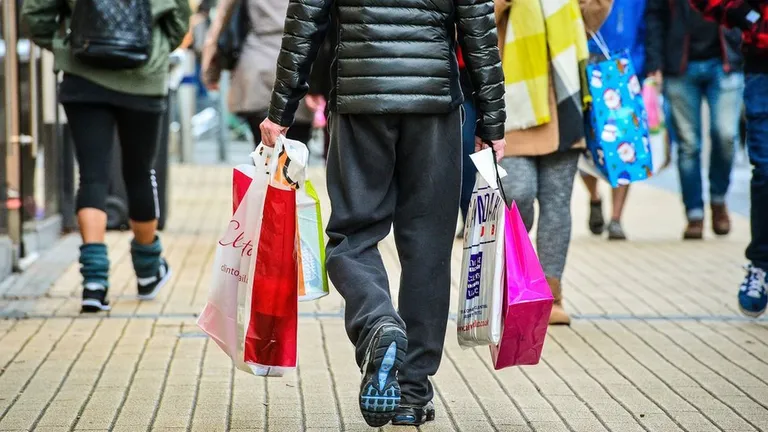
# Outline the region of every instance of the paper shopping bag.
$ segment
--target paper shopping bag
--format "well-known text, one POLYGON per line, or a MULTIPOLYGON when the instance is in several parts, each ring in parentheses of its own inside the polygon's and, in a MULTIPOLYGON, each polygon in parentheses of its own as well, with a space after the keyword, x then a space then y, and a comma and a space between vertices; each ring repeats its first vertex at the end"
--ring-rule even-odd
POLYGON ((325 262, 325 249, 320 200, 311 182, 307 180, 303 188, 297 191, 297 228, 298 242, 300 246, 298 255, 299 271, 299 280, 298 289, 299 301, 309 301, 318 299, 328 295, 329 291, 325 262))
POLYGON ((624 52, 587 65, 588 87, 593 102, 585 113, 585 125, 587 146, 597 168, 613 187, 646 179, 652 175, 653 170, 646 111, 641 94, 641 87, 628 53, 624 52))
POLYGON ((516 365, 533 365, 539 362, 547 332, 548 321, 553 304, 553 297, 545 276, 515 202, 506 212, 505 255, 506 282, 504 292, 504 307, 502 313, 503 324, 501 342, 491 346, 491 353, 495 370, 516 365))
POLYGON ((457 319, 457 334, 459 343, 463 348, 498 343, 500 338, 503 276, 504 272, 504 210, 506 206, 500 193, 496 177, 492 172, 495 164, 489 149, 472 155, 473 161, 480 160, 491 164, 477 164, 478 173, 465 224, 457 319))
POLYGON ((647 78, 643 83, 642 96, 648 115, 649 137, 652 160, 652 167, 653 175, 657 174, 670 165, 671 161, 671 147, 664 109, 664 100, 658 84, 653 78, 647 78))

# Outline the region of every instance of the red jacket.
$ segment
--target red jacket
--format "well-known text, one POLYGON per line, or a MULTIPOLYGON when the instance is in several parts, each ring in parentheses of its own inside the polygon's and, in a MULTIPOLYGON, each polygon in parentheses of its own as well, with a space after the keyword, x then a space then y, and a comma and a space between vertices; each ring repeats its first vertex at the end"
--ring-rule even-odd
POLYGON ((690 0, 693 7, 701 11, 706 17, 729 27, 740 28, 743 32, 743 49, 747 63, 745 69, 746 71, 768 73, 768 0, 690 0))

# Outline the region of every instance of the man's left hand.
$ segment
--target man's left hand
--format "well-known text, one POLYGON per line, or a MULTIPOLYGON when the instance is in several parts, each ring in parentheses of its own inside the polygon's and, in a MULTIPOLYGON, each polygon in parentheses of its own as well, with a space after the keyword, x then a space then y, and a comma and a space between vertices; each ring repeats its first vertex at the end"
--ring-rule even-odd
MULTIPOLYGON (((500 139, 491 141, 493 151, 494 152, 498 163, 504 156, 505 146, 506 148, 506 142, 504 138, 500 139)), ((485 140, 479 137, 475 137, 475 151, 479 151, 489 147, 485 140)))
POLYGON ((277 140, 280 135, 285 135, 288 129, 287 127, 281 126, 273 122, 268 118, 262 122, 260 126, 261 136, 261 140, 264 145, 271 148, 275 146, 277 140))

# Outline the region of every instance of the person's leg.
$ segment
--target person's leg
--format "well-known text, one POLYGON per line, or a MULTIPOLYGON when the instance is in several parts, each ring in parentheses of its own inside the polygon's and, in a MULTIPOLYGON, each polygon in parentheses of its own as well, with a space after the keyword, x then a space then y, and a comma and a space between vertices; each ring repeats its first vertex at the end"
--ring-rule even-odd
POLYGON ((604 217, 602 211, 602 202, 598 188, 598 178, 586 173, 581 173, 581 177, 587 189, 590 196, 590 212, 588 221, 588 225, 591 232, 596 235, 600 235, 604 231, 605 225, 604 217))
POLYGON ((77 161, 79 166, 79 187, 77 195, 77 216, 83 242, 80 248, 80 270, 83 277, 83 287, 82 310, 86 313, 109 309, 107 298, 109 267, 107 248, 104 242, 107 222, 106 207, 114 142, 115 120, 110 108, 105 105, 69 103, 64 105, 73 139, 77 161))
POLYGON ((266 113, 238 113, 238 117, 239 116, 246 121, 253 136, 254 144, 258 146, 261 142, 260 125, 266 117, 266 113))
POLYGON ((538 178, 539 174, 537 164, 536 157, 505 157, 499 164, 507 171, 508 175, 501 180, 507 199, 507 205, 510 207, 513 201, 516 203, 527 231, 531 231, 534 221, 534 205, 538 191, 538 178))
POLYGON ((399 312, 406 325, 409 348, 399 376, 404 404, 421 407, 433 399, 433 390, 428 378, 437 372, 441 360, 450 304, 451 288, 451 258, 461 187, 462 165, 461 120, 460 110, 444 115, 409 115, 403 117, 401 133, 397 147, 396 178, 398 194, 394 223, 394 234, 402 271, 399 296, 399 312))
POLYGON ((474 153, 475 147, 476 111, 471 97, 468 97, 463 104, 464 114, 462 129, 462 147, 463 151, 462 168, 462 176, 460 206, 462 216, 465 221, 469 206, 471 197, 475 182, 477 171, 469 155, 474 153))
POLYGON ((744 78, 742 73, 736 72, 725 74, 719 62, 713 65, 712 77, 707 88, 707 98, 710 108, 710 134, 712 146, 711 150, 709 174, 710 186, 710 203, 712 211, 713 231, 718 235, 725 235, 730 232, 731 224, 726 205, 726 197, 730 182, 732 169, 736 146, 736 141, 739 137, 739 124, 742 110, 744 78))
POLYGON ((122 153, 122 168, 128 199, 129 215, 134 238, 131 243, 131 256, 138 283, 138 297, 143 300, 153 299, 170 278, 170 268, 162 257, 162 246, 157 234, 157 225, 160 214, 156 176, 153 168, 159 142, 161 129, 162 113, 141 111, 122 108, 115 108, 117 125, 122 153))
POLYGON ((405 325, 392 304, 388 277, 377 245, 390 233, 394 216, 398 192, 395 180, 396 147, 400 136, 400 116, 388 115, 333 115, 330 122, 332 138, 328 159, 326 179, 331 206, 331 212, 326 232, 329 238, 327 249, 327 272, 333 284, 345 300, 345 325, 348 336, 355 346, 356 360, 364 374, 360 395, 360 409, 367 423, 375 427, 382 426, 390 421, 399 405, 400 389, 395 377, 407 350, 407 341, 403 329, 405 325), (378 377, 383 374, 384 379, 380 381, 378 377))
POLYGON ((537 234, 537 250, 542 266, 555 298, 555 302, 550 318, 550 324, 570 324, 570 319, 562 307, 561 280, 571 239, 571 199, 578 161, 580 153, 575 150, 560 152, 540 157, 538 161, 539 174, 538 179, 538 198, 540 213, 537 234))
POLYGON ((750 74, 746 76, 744 98, 747 120, 747 143, 750 159, 753 169, 751 184, 751 241, 746 250, 746 257, 751 263, 748 274, 741 286, 739 294, 739 302, 742 311, 749 316, 758 317, 764 313, 768 304, 768 282, 766 274, 768 270, 768 74, 750 74))
POLYGON ((607 228, 608 232, 608 238, 611 240, 624 240, 627 239, 621 224, 621 219, 628 194, 629 189, 629 185, 622 185, 612 190, 612 216, 607 228))
POLYGON ((312 130, 312 123, 304 123, 296 122, 289 128, 286 134, 287 138, 301 142, 307 144, 311 138, 312 130))
POLYGON ((701 113, 702 91, 699 85, 690 75, 679 77, 670 77, 665 79, 666 94, 671 107, 674 126, 679 140, 678 155, 678 165, 683 199, 689 224, 684 234, 684 238, 698 239, 703 237, 704 207, 702 193, 701 160, 701 113))

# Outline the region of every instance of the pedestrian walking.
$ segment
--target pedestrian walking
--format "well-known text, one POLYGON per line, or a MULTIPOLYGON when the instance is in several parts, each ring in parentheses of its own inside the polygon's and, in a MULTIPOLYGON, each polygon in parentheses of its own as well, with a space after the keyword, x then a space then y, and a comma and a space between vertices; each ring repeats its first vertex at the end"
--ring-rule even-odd
POLYGON ((161 0, 121 2, 113 7, 99 7, 104 0, 28 0, 23 3, 22 14, 34 43, 54 53, 56 70, 64 72, 59 92, 73 138, 80 180, 77 196, 77 216, 83 243, 80 248, 80 270, 83 277, 82 310, 87 313, 108 310, 109 260, 104 240, 107 223, 106 205, 116 133, 119 137, 123 176, 127 190, 130 224, 134 235, 130 250, 137 281, 139 300, 153 299, 169 279, 172 270, 162 255, 162 246, 156 231, 160 212, 156 179, 153 166, 160 139, 168 89, 169 55, 181 42, 189 26, 190 10, 188 0, 161 0))
POLYGON ((709 185, 712 226, 715 235, 728 235, 731 225, 726 203, 739 127, 744 79, 742 71, 743 61, 740 51, 741 35, 738 29, 728 30, 715 23, 708 21, 685 0, 648 0, 647 9, 646 71, 664 86, 664 93, 671 106, 672 117, 678 141, 678 165, 684 206, 688 223, 683 235, 684 239, 703 239, 705 214, 702 188, 702 105, 704 100, 708 102, 711 146, 709 169, 709 185))
MULTIPOLYGON (((606 20, 600 28, 600 32, 608 47, 611 52, 629 51, 633 65, 639 77, 645 76, 643 70, 645 62, 645 12, 646 0, 614 0, 611 11, 606 20)), ((629 190, 629 185, 620 186, 612 190, 612 211, 610 221, 606 227, 603 211, 602 200, 598 190, 598 178, 582 171, 581 177, 588 190, 590 196, 588 225, 591 232, 596 235, 602 234, 604 230, 608 230, 608 239, 613 240, 626 240, 626 235, 621 224, 621 219, 629 190)), ((590 54, 602 58, 603 54, 595 41, 590 39, 589 46, 590 54)))
POLYGON ((456 50, 457 33, 474 87, 477 112, 476 148, 489 141, 498 154, 504 154, 504 88, 491 0, 400 0, 396 5, 361 3, 355 0, 290 0, 269 116, 261 125, 263 142, 270 146, 289 128, 307 87, 308 75, 331 18, 337 35, 332 73, 335 86, 331 103, 331 140, 327 168, 327 185, 332 209, 328 225, 327 271, 345 301, 345 325, 363 375, 358 402, 365 421, 376 428, 391 422, 401 425, 418 425, 434 418, 433 389, 429 379, 437 372, 442 355, 451 295, 450 262, 460 198, 462 153, 460 107, 463 101, 456 50), (398 311, 392 304, 387 275, 377 246, 389 233, 394 223, 394 236, 402 268, 398 311))
POLYGON ((751 241, 746 251, 746 257, 750 262, 747 266, 747 274, 739 289, 738 297, 740 308, 744 314, 756 318, 764 313, 768 304, 768 133, 768 0, 692 0, 693 5, 707 16, 728 27, 741 29, 743 33, 743 48, 745 63, 745 78, 744 100, 747 122, 746 126, 747 132, 746 140, 751 164, 753 165, 753 175, 751 181, 751 241))
POLYGON ((505 78, 507 104, 506 140, 508 144, 501 164, 509 174, 502 182, 508 199, 516 201, 527 230, 531 229, 534 222, 534 201, 539 203, 537 251, 555 300, 549 324, 570 324, 570 318, 563 308, 561 283, 571 236, 571 200, 578 159, 585 147, 583 108, 587 91, 583 75, 588 52, 585 30, 596 32, 610 11, 612 0, 515 0, 511 2, 496 0, 497 23, 503 43, 502 54, 505 78), (529 37, 519 39, 514 31, 522 27, 529 37))
MULTIPOLYGON (((247 122, 254 136, 254 141, 257 145, 261 140, 260 123, 267 115, 271 93, 276 80, 275 65, 280 50, 286 13, 289 6, 289 0, 220 0, 213 20, 207 34, 203 49, 202 61, 203 79, 210 89, 217 89, 221 70, 213 60, 217 52, 217 42, 222 32, 234 15, 237 8, 241 8, 239 12, 247 15, 245 22, 249 23, 236 66, 231 72, 230 85, 228 95, 228 109, 242 118, 247 122)), ((322 94, 314 93, 301 102, 296 112, 295 122, 287 133, 287 137, 306 144, 310 140, 315 110, 324 103, 322 94)))

